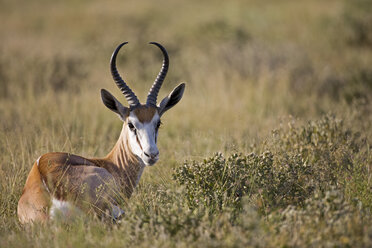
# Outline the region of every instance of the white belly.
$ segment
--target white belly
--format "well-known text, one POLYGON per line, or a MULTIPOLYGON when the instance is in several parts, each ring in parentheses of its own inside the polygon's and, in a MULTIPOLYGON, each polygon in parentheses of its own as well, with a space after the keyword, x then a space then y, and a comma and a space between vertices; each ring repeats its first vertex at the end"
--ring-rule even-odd
POLYGON ((62 201, 55 198, 52 199, 52 204, 50 209, 49 212, 51 219, 56 220, 56 219, 66 221, 70 220, 82 214, 81 210, 72 204, 66 201, 62 201))
MULTIPOLYGON (((53 198, 52 201, 52 205, 49 211, 50 217, 51 219, 55 220, 64 221, 62 222, 70 221, 74 219, 79 216, 83 216, 83 212, 80 209, 69 202, 67 201, 62 201, 55 198, 53 198)), ((107 217, 110 217, 115 220, 121 218, 122 216, 125 212, 120 207, 115 205, 111 205, 111 210, 107 217)))

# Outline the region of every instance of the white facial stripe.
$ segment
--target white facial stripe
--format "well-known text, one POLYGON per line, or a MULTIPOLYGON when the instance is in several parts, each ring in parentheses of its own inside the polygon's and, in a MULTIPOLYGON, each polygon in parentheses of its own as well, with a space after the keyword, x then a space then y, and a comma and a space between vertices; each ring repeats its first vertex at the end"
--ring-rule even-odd
POLYGON ((151 121, 143 123, 138 120, 137 116, 132 112, 131 112, 127 120, 132 123, 136 129, 136 134, 132 131, 128 129, 129 135, 129 143, 133 153, 139 157, 143 160, 144 164, 148 165, 153 164, 157 161, 159 156, 159 152, 156 144, 157 136, 157 130, 156 128, 157 124, 160 120, 158 113, 155 113, 151 121))

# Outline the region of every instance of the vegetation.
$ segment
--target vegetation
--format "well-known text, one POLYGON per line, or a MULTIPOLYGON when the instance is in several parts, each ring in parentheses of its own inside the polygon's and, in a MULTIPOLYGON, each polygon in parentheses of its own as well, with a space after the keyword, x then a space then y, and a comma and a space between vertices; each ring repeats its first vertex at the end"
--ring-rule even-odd
POLYGON ((372 247, 371 141, 372 137, 372 24, 371 20, 372 4, 370 0, 332 1, 242 1, 175 1, 165 0, 149 2, 119 1, 0 1, 0 190, 0 247, 126 247, 337 247, 372 247), (113 49, 122 41, 129 41, 118 61, 118 69, 140 98, 144 99, 161 65, 161 54, 146 42, 159 41, 169 50, 171 66, 159 98, 182 81, 187 82, 185 94, 181 102, 164 117, 159 139, 160 160, 156 166, 147 168, 133 197, 121 205, 127 212, 120 224, 105 223, 90 216, 83 216, 70 223, 52 222, 45 225, 21 226, 16 217, 16 206, 28 173, 33 163, 41 154, 52 151, 64 151, 91 157, 104 156, 113 147, 121 128, 121 122, 101 104, 99 90, 105 87, 125 102, 111 79, 108 64, 113 49))

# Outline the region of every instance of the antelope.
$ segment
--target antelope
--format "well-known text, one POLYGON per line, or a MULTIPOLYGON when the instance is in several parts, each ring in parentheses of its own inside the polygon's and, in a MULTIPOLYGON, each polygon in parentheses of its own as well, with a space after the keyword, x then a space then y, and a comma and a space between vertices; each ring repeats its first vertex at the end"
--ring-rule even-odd
POLYGON ((168 110, 174 106, 181 100, 185 87, 184 82, 179 85, 157 105, 157 97, 169 67, 169 59, 166 49, 157 42, 149 42, 161 50, 163 57, 162 67, 148 94, 146 104, 141 104, 138 98, 121 77, 116 66, 116 57, 121 47, 129 42, 124 42, 115 49, 112 55, 110 63, 111 73, 116 84, 125 97, 129 105, 128 107, 123 106, 114 96, 105 89, 101 89, 101 97, 104 105, 119 116, 123 124, 120 135, 115 145, 109 153, 104 158, 87 158, 77 155, 61 152, 51 152, 40 156, 34 164, 27 178, 17 209, 18 217, 21 223, 44 222, 57 216, 68 217, 76 213, 93 213, 103 218, 109 217, 115 220, 121 217, 124 212, 118 204, 117 195, 121 192, 129 199, 139 181, 145 167, 154 165, 159 160, 159 151, 157 145, 158 131, 161 124, 160 118, 168 110))

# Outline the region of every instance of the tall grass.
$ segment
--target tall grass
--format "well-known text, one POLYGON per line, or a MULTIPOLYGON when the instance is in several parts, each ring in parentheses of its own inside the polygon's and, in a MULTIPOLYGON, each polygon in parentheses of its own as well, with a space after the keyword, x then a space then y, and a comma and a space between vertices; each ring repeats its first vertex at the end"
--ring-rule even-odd
POLYGON ((116 1, 23 1, 0 1, 0 206, 0 247, 38 246, 42 247, 133 246, 143 247, 238 246, 371 246, 371 164, 370 141, 372 137, 371 93, 372 89, 372 52, 370 44, 370 0, 346 1, 211 1, 175 1, 163 0, 154 2, 116 1), (126 214, 122 224, 114 225, 83 217, 69 224, 55 222, 42 226, 22 226, 17 222, 16 208, 27 174, 33 163, 41 154, 52 151, 64 151, 90 157, 103 156, 110 150, 119 135, 121 122, 101 104, 99 89, 106 88, 125 103, 111 79, 108 64, 113 49, 122 41, 130 41, 118 58, 119 71, 140 98, 144 99, 161 65, 161 53, 146 42, 159 41, 169 50, 171 66, 159 98, 164 96, 181 81, 187 82, 185 94, 181 102, 164 117, 159 139, 160 160, 156 166, 146 169, 140 185, 129 203, 125 204, 126 214))

